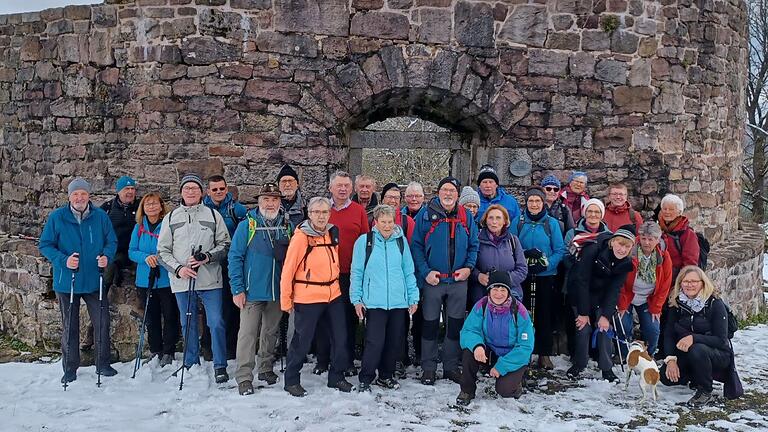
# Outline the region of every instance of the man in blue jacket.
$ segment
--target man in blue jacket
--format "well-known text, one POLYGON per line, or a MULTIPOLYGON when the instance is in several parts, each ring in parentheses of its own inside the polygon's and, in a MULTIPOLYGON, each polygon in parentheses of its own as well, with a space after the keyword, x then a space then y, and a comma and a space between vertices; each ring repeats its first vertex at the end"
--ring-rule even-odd
POLYGON ((499 178, 494 168, 490 165, 485 164, 481 169, 478 176, 478 190, 480 197, 480 206, 475 219, 477 223, 481 220, 483 215, 489 206, 493 204, 498 204, 504 207, 508 212, 511 221, 515 221, 519 218, 521 211, 517 200, 511 195, 507 194, 503 188, 499 186, 499 178))
MULTIPOLYGON (((223 218, 229 234, 232 238, 239 223, 246 218, 247 208, 234 198, 224 177, 220 175, 214 175, 208 178, 206 194, 202 204, 219 212, 223 218)), ((227 359, 234 359, 236 355, 237 337, 239 326, 238 311, 231 300, 227 261, 221 263, 221 266, 224 286, 222 292, 222 316, 224 320, 226 332, 227 359)), ((209 357, 211 344, 210 333, 206 326, 203 331, 201 346, 204 357, 209 357)))
POLYGON ((99 274, 114 258, 117 247, 117 239, 108 214, 90 202, 90 184, 82 178, 75 178, 68 185, 69 204, 53 211, 46 222, 39 241, 39 250, 53 265, 54 288, 62 314, 62 363, 64 374, 61 380, 63 384, 77 380, 76 372, 80 364, 79 345, 80 334, 79 315, 81 298, 86 304, 90 318, 95 328, 100 330, 96 335, 98 373, 104 376, 113 376, 118 372, 110 366, 110 353, 109 302, 105 294, 99 302, 99 274))
POLYGON ((234 234, 228 256, 229 264, 230 285, 234 303, 240 310, 240 328, 237 337, 237 368, 235 376, 241 396, 253 393, 253 370, 256 364, 255 354, 257 349, 259 361, 257 378, 271 385, 277 382, 278 377, 272 369, 277 356, 277 341, 282 313, 280 306, 280 276, 289 238, 294 228, 281 207, 281 195, 278 185, 274 183, 267 183, 262 187, 258 197, 258 208, 250 211, 246 219, 239 224, 234 234))
POLYGON ((461 375, 459 370, 460 356, 459 335, 464 320, 468 287, 467 280, 476 262, 479 245, 477 226, 473 219, 458 202, 460 182, 452 177, 446 177, 438 183, 438 197, 434 198, 415 216, 416 225, 412 239, 412 252, 418 278, 424 281, 422 292, 423 325, 422 334, 422 384, 433 385, 436 379, 438 347, 439 320, 444 303, 447 316, 445 341, 443 347, 443 361, 444 377, 459 383, 461 375))

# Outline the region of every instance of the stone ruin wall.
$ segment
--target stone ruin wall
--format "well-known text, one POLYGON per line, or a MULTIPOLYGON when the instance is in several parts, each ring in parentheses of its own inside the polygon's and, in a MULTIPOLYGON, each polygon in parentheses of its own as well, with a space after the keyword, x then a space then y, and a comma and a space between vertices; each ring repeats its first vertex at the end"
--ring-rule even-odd
MULTIPOLYGON (((687 216, 716 244, 711 257, 712 274, 743 316, 762 308, 761 279, 763 233, 738 219, 746 73, 746 7, 743 0, 485 0, 106 0, 106 4, 55 9, 0 17, 0 232, 37 236, 49 212, 66 201, 66 184, 75 175, 92 180, 97 202, 110 196, 116 178, 126 173, 138 178, 141 190, 157 189, 176 197, 178 178, 189 171, 225 174, 245 202, 252 202, 258 185, 273 177, 283 162, 296 166, 309 193, 323 193, 329 172, 347 166, 349 132, 397 114, 417 116, 464 134, 472 144, 465 168, 456 173, 464 182, 474 178, 479 167, 490 160, 499 170, 502 183, 516 192, 552 171, 564 179, 573 168, 588 171, 592 194, 602 196, 611 181, 627 180, 635 207, 648 214, 667 190, 685 197, 687 216), (532 174, 515 178, 507 172, 510 161, 529 161, 532 174)), ((0 242, 0 328, 33 343, 57 340, 58 309, 50 299, 50 266, 38 256, 32 242, 12 239, 0 242)), ((122 307, 116 307, 116 339, 129 340, 134 331, 122 307)), ((118 304, 131 294, 129 289, 116 289, 112 301, 118 304)))

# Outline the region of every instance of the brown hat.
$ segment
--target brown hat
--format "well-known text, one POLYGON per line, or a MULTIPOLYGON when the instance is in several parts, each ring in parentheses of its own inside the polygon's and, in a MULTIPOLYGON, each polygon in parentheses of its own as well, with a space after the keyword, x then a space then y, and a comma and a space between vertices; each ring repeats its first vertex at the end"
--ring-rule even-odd
POLYGON ((269 196, 276 197, 280 198, 282 195, 277 184, 269 182, 271 183, 265 183, 261 188, 261 189, 257 195, 257 198, 261 196, 269 196))

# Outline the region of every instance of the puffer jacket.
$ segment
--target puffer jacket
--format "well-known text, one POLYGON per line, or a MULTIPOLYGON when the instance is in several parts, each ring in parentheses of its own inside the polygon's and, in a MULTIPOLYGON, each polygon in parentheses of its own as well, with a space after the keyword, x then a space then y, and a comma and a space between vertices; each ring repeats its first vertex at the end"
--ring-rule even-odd
POLYGON ((169 213, 163 219, 158 241, 158 254, 162 264, 170 274, 171 289, 174 293, 189 291, 189 280, 178 277, 178 270, 185 266, 188 258, 198 252, 209 254, 209 262, 196 269, 197 275, 195 286, 196 290, 207 290, 223 288, 222 270, 220 263, 225 260, 231 240, 222 216, 219 212, 209 208, 201 203, 193 206, 180 206, 169 213))
POLYGON ((286 218, 281 208, 273 225, 268 225, 258 210, 254 209, 248 212, 246 219, 241 222, 236 229, 228 255, 228 273, 230 280, 230 288, 233 295, 237 295, 245 291, 247 302, 266 301, 280 301, 280 277, 282 270, 282 262, 275 259, 274 250, 276 243, 287 241, 293 230, 293 226, 285 224, 286 218))
POLYGON ((518 232, 519 222, 513 222, 511 226, 513 234, 518 236, 524 250, 535 249, 539 249, 548 260, 548 265, 546 270, 538 274, 538 276, 548 276, 555 275, 559 264, 566 254, 566 249, 559 223, 556 219, 548 215, 543 216, 543 218, 535 222, 525 212, 521 217, 523 223, 518 232), (548 224, 550 235, 547 234, 544 224, 548 224))
POLYGON ((506 192, 504 188, 499 186, 497 190, 496 196, 490 199, 486 197, 480 192, 478 191, 480 198, 480 205, 475 219, 478 223, 482 218, 485 212, 491 205, 496 204, 500 205, 506 209, 511 220, 517 220, 521 213, 520 207, 516 199, 511 195, 506 192))
POLYGON ((479 300, 473 307, 466 319, 460 334, 460 344, 462 348, 472 351, 479 346, 486 347, 486 354, 491 350, 500 357, 494 366, 502 376, 528 365, 533 350, 535 337, 533 324, 530 315, 522 303, 518 301, 513 301, 510 307, 495 307, 486 296, 479 300))
POLYGON ((367 234, 361 235, 354 245, 350 279, 350 300, 352 304, 361 304, 370 309, 383 309, 387 310, 403 308, 419 303, 419 291, 417 287, 413 261, 408 244, 399 226, 395 226, 394 231, 388 239, 384 238, 376 227, 372 228, 373 238, 373 247, 366 267, 365 264, 367 234), (403 243, 403 250, 402 255, 398 244, 398 237, 403 243))
MULTIPOLYGON (((528 268, 520 240, 506 229, 496 243, 492 241, 488 229, 481 229, 479 236, 479 250, 476 266, 472 271, 469 281, 471 287, 479 286, 478 276, 482 273, 489 273, 493 271, 504 271, 509 274, 511 281, 511 288, 515 297, 519 299, 523 299, 522 283, 528 274, 528 268)), ((483 286, 483 292, 487 288, 483 286)))
POLYGON ((117 252, 124 254, 128 252, 129 245, 133 228, 136 224, 136 214, 140 201, 140 197, 136 197, 133 202, 127 205, 122 204, 117 194, 114 198, 103 203, 100 208, 106 212, 113 225, 118 242, 117 252))
MULTIPOLYGON (((132 233, 128 251, 129 259, 137 264, 135 283, 137 287, 145 288, 149 288, 149 278, 151 269, 145 261, 148 256, 153 255, 157 255, 157 245, 162 223, 162 219, 152 231, 146 216, 145 216, 141 224, 136 224, 132 233)), ((170 287, 170 282, 168 272, 162 265, 159 265, 159 277, 154 282, 153 288, 166 288, 170 287)))
POLYGON ((705 306, 700 312, 695 312, 679 301, 677 307, 669 307, 664 334, 664 345, 666 353, 673 353, 677 342, 684 337, 692 335, 694 344, 700 343, 713 348, 727 351, 731 350, 728 335, 728 316, 725 303, 721 299, 711 296, 705 302, 705 306))
POLYGON ((281 275, 280 288, 281 310, 290 311, 295 303, 303 304, 322 303, 329 303, 341 295, 339 277, 338 229, 329 223, 325 232, 317 232, 308 220, 302 223, 296 231, 291 240, 287 252, 281 275))

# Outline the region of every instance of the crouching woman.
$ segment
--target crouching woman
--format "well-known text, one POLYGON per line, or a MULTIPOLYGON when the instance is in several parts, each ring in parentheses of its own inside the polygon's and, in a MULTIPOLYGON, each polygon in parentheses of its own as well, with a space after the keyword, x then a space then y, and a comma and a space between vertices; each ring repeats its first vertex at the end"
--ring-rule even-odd
POLYGON ((534 347, 534 328, 529 314, 524 305, 511 295, 511 281, 508 272, 495 271, 490 274, 488 286, 488 295, 480 299, 473 307, 465 322, 460 334, 460 344, 463 350, 463 372, 461 378, 461 390, 456 404, 468 405, 475 396, 478 369, 482 362, 492 366, 490 373, 492 377, 496 378, 495 389, 500 396, 506 398, 510 397, 519 398, 522 393, 522 381, 534 347))

